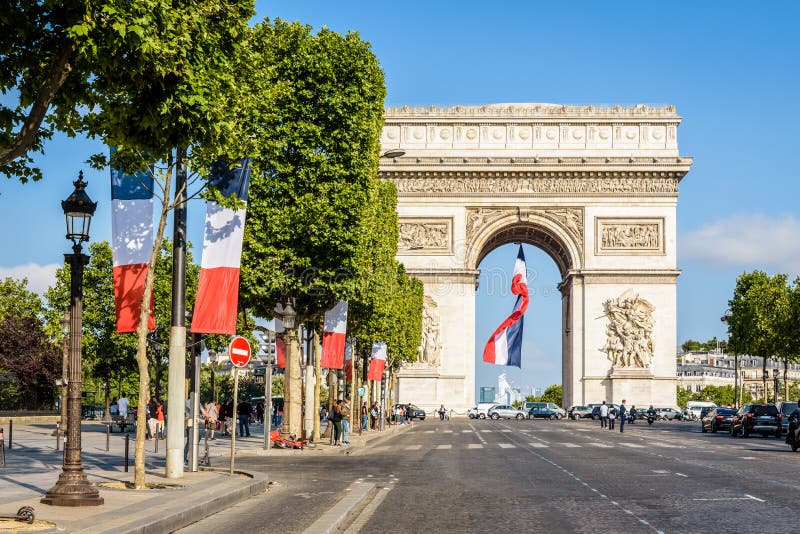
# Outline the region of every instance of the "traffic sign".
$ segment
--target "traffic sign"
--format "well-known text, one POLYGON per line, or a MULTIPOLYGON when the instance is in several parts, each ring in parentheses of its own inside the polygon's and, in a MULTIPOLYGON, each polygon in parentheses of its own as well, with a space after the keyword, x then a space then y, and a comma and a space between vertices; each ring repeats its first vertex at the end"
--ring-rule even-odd
POLYGON ((240 368, 244 367, 249 363, 251 356, 251 350, 250 345, 247 339, 240 336, 238 336, 233 338, 229 346, 229 355, 231 363, 235 366, 240 368))

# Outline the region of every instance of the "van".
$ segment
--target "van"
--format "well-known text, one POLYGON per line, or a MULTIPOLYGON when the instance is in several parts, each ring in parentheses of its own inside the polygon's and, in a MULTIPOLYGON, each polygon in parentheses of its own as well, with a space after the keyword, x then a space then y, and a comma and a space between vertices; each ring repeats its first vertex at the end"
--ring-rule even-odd
POLYGON ((686 409, 698 419, 701 418, 702 408, 716 408, 717 406, 714 402, 698 401, 687 401, 686 409))

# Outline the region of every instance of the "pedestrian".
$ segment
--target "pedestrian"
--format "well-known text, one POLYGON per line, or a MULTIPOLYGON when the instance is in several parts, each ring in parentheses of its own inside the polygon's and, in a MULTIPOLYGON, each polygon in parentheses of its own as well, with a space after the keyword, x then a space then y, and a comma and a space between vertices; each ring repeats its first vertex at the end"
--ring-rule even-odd
POLYGON ((205 429, 206 435, 210 435, 209 440, 215 440, 215 433, 219 415, 218 409, 216 403, 212 400, 207 403, 205 407, 206 417, 206 424, 205 429))
POLYGON ((610 430, 614 430, 615 426, 615 420, 617 416, 616 410, 612 407, 611 407, 608 412, 608 429, 610 430))
POLYGON ((445 418, 446 410, 443 404, 441 404, 439 409, 438 412, 441 420, 443 421, 445 418))
POLYGON ((366 402, 364 401, 361 406, 361 426, 362 430, 367 430, 368 428, 369 416, 369 412, 368 407, 366 402))
POLYGON ((342 442, 349 445, 350 423, 350 419, 349 421, 351 411, 349 401, 349 397, 346 397, 342 404, 342 442))
POLYGON ((608 423, 609 407, 604 400, 601 405, 599 410, 600 414, 601 428, 606 428, 608 423))
POLYGON ((626 400, 624 398, 619 406, 620 428, 620 433, 624 432, 624 426, 626 421, 627 415, 627 409, 625 405, 626 400))
POLYGON ((263 403, 258 403, 256 409, 257 419, 259 423, 264 424, 264 416, 265 412, 263 403))
POLYGON ((278 429, 282 425, 283 413, 283 404, 278 404, 276 407, 276 415, 275 420, 276 420, 275 424, 278 429))
POLYGON ((156 438, 158 430, 158 425, 159 425, 157 416, 158 408, 158 403, 155 398, 151 398, 147 406, 149 418, 148 416, 148 428, 150 436, 149 440, 153 442, 156 438))
POLYGON ((629 421, 632 425, 635 421, 636 417, 636 410, 635 405, 632 405, 629 411, 629 421))
POLYGON ((109 415, 112 417, 119 415, 119 411, 116 397, 111 402, 109 406, 109 415))
POLYGON ((341 445, 340 441, 342 432, 342 401, 338 400, 334 404, 330 416, 330 420, 333 425, 333 429, 334 445, 339 446, 341 445))
POLYGON ((370 410, 370 426, 373 431, 377 428, 378 414, 378 405, 376 401, 372 406, 370 410))
POLYGON ((250 437, 249 424, 249 418, 252 411, 252 406, 246 401, 241 401, 237 407, 236 411, 238 419, 239 435, 241 437, 243 436, 250 437))
POLYGON ((128 399, 123 396, 117 400, 117 404, 119 412, 119 414, 122 419, 126 419, 128 411, 129 403, 128 399))
POLYGON ((164 439, 165 421, 165 417, 164 406, 163 402, 159 399, 157 399, 157 415, 158 427, 157 425, 158 437, 160 439, 164 439))

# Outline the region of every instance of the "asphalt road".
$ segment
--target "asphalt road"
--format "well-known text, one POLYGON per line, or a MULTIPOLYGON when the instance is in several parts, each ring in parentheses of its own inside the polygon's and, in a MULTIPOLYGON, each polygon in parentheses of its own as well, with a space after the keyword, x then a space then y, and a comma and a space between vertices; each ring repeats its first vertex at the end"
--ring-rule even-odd
POLYGON ((626 425, 625 432, 603 430, 593 421, 548 421, 430 420, 379 444, 347 454, 237 459, 237 467, 267 471, 276 484, 269 492, 180 531, 184 533, 301 532, 344 498, 355 481, 374 481, 380 490, 348 532, 549 532, 625 533, 630 532, 787 532, 800 504, 800 453, 792 453, 781 438, 731 438, 727 433, 701 434, 699 423, 664 423, 626 425))

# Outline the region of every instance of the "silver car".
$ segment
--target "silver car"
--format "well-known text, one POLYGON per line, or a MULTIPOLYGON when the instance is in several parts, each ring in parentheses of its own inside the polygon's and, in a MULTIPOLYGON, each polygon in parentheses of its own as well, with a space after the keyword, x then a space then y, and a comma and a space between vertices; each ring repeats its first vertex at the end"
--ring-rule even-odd
POLYGON ((497 420, 502 418, 507 419, 516 419, 521 420, 526 418, 526 414, 523 410, 515 408, 509 405, 496 405, 488 410, 487 415, 492 419, 497 420))

